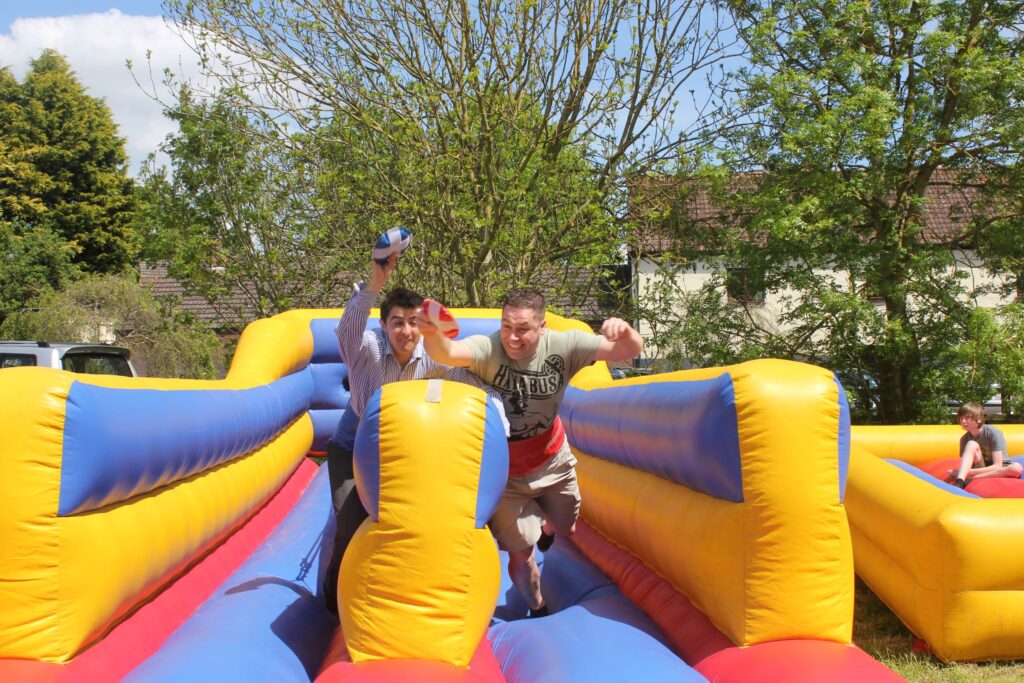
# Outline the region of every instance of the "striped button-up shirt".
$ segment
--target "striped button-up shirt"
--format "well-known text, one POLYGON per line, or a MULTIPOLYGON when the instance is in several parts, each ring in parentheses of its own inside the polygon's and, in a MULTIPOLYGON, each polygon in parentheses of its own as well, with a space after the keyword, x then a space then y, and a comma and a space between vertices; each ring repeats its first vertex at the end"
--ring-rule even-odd
POLYGON ((395 356, 385 333, 382 329, 365 330, 370 312, 376 300, 377 292, 368 291, 363 284, 352 296, 336 329, 341 357, 349 368, 350 406, 360 418, 368 401, 375 391, 383 385, 405 380, 438 378, 462 382, 482 389, 488 393, 490 401, 498 408, 507 432, 507 422, 500 396, 496 391, 471 372, 463 368, 456 368, 437 363, 425 352, 422 339, 418 341, 407 364, 402 368, 395 356))

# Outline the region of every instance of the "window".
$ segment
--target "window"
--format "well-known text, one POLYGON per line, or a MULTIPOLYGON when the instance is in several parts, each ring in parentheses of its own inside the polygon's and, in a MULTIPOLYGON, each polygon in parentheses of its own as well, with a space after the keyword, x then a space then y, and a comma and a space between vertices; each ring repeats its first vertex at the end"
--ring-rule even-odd
POLYGON ((729 303, 738 305, 753 304, 757 305, 764 304, 765 297, 763 279, 762 275, 745 268, 727 268, 726 291, 729 303))
POLYGON ((35 356, 31 354, 25 354, 5 353, 0 355, 0 368, 4 368, 28 366, 36 366, 37 364, 35 356))
POLYGON ((79 353, 73 354, 68 353, 62 359, 63 369, 70 371, 82 373, 111 375, 132 376, 131 370, 126 359, 120 355, 110 354, 83 354, 79 353))

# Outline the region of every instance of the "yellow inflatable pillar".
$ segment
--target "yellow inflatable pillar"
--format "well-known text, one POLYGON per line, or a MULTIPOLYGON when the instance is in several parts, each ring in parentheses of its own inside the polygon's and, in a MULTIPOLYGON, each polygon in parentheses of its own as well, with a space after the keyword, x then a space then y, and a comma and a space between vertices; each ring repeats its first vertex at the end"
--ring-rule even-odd
POLYGON ((507 444, 500 416, 483 391, 469 386, 437 379, 388 384, 376 393, 365 410, 355 444, 355 471, 360 497, 369 515, 352 540, 343 559, 339 580, 340 618, 352 662, 382 659, 430 659, 466 668, 489 623, 501 584, 498 551, 486 524, 503 491, 507 477, 507 444))

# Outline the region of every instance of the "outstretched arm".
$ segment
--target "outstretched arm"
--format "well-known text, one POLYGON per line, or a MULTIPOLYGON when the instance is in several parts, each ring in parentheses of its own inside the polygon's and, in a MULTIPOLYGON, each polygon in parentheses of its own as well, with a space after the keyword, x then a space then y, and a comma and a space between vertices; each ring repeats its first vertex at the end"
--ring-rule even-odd
POLYGON ((421 333, 424 343, 424 347, 430 357, 436 362, 455 367, 468 367, 472 360, 472 354, 469 346, 460 341, 453 341, 444 336, 421 310, 418 314, 417 326, 421 333))
POLYGON ((619 318, 608 318, 601 326, 600 334, 604 337, 595 356, 596 360, 609 361, 631 359, 640 354, 643 348, 643 341, 638 332, 627 322, 619 318))

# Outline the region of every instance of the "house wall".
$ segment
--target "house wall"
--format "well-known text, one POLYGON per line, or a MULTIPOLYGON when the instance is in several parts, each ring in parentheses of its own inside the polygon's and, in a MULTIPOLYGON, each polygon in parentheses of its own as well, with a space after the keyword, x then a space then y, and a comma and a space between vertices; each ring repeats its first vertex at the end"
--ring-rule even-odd
MULTIPOLYGON (((949 270, 957 270, 965 274, 963 284, 968 293, 963 300, 973 299, 977 306, 991 308, 1011 303, 1013 299, 988 290, 1001 288, 1012 281, 1011 274, 1002 274, 994 276, 983 268, 981 260, 972 250, 953 250, 954 265, 949 270)), ((749 306, 749 313, 766 329, 779 330, 778 320, 785 309, 785 301, 797 295, 797 290, 781 290, 767 293, 763 304, 749 306)), ((676 287, 679 294, 696 293, 711 280, 715 271, 710 263, 698 261, 675 278, 676 287)), ((635 294, 645 298, 649 293, 652 283, 656 282, 659 266, 649 258, 641 258, 635 262, 635 294)), ((840 272, 831 272, 826 269, 816 269, 816 274, 833 276, 834 281, 845 287, 848 283, 847 274, 840 272)), ((638 330, 644 338, 649 338, 653 331, 648 321, 640 319, 638 330)), ((677 315, 682 315, 681 307, 675 307, 677 315)), ((722 286, 722 297, 726 295, 722 286)))

